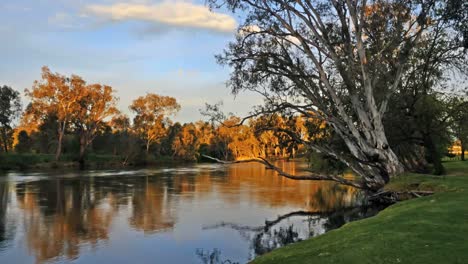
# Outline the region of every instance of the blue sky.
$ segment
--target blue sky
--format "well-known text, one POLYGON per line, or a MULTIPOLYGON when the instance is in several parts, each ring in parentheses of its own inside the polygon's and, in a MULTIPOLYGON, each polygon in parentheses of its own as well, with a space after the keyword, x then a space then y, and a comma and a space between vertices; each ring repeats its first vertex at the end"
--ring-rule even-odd
POLYGON ((0 85, 8 85, 19 91, 32 87, 33 81, 40 78, 40 70, 43 65, 49 66, 52 71, 68 75, 73 73, 81 76, 90 83, 96 82, 110 85, 118 91, 120 110, 129 114, 128 106, 134 98, 149 92, 173 96, 180 102, 182 109, 174 119, 183 122, 194 121, 203 117, 198 112, 205 102, 214 103, 223 100, 226 111, 242 115, 247 113, 252 105, 261 101, 258 97, 251 94, 241 94, 234 98, 225 85, 230 70, 215 63, 214 55, 220 53, 233 38, 237 27, 237 18, 232 14, 220 11, 211 12, 203 5, 204 1, 172 0, 159 1, 145 0, 1 0, 0 33, 2 37, 0 43, 0 85))

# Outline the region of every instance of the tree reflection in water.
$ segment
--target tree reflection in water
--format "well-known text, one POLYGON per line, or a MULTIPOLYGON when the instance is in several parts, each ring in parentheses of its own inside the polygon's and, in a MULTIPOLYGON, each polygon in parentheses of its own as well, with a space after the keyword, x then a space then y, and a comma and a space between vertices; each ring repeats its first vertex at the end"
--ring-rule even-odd
POLYGON ((5 248, 9 247, 9 243, 14 235, 15 227, 14 225, 10 223, 8 215, 8 209, 9 211, 8 205, 10 198, 9 186, 7 182, 0 182, 0 252, 5 248))
POLYGON ((199 258, 203 264, 239 264, 238 262, 234 262, 228 259, 222 259, 221 252, 219 249, 216 248, 211 251, 206 251, 202 249, 198 249, 196 250, 196 254, 199 258))
MULTIPOLYGON (((195 166, 127 171, 88 171, 81 174, 73 173, 51 175, 14 173, 0 181, 0 254, 0 258, 16 254, 13 262, 23 263, 29 255, 39 263, 54 261, 66 262, 84 257, 92 257, 94 252, 111 251, 116 255, 124 255, 115 244, 115 237, 129 237, 128 245, 149 243, 153 246, 166 246, 169 250, 157 252, 144 252, 150 259, 168 255, 176 258, 183 245, 187 251, 179 263, 192 262, 196 259, 210 263, 232 261, 220 256, 220 250, 236 261, 242 262, 275 248, 319 234, 349 221, 356 215, 342 208, 359 205, 362 194, 355 189, 324 182, 301 182, 283 178, 259 165, 227 166, 206 164, 195 166), (213 232, 203 232, 203 226, 219 222, 224 219, 234 222, 229 226, 238 231, 228 231, 229 237, 223 229, 213 232), (246 226, 260 223, 265 217, 274 218, 263 226, 256 227, 246 226), (286 211, 296 211, 277 218, 273 216, 286 211), (11 246, 16 237, 21 248, 11 246), (200 246, 207 247, 196 254, 192 253, 200 246)), ((302 166, 292 162, 278 162, 283 169, 299 175, 302 166)), ((142 253, 143 248, 134 247, 131 255, 142 253)), ((221 224, 216 227, 226 227, 230 224, 221 224)))
POLYGON ((239 231, 244 238, 250 241, 252 253, 251 258, 261 255, 280 247, 303 240, 320 235, 328 231, 338 228, 346 223, 376 215, 379 211, 383 209, 381 206, 360 206, 362 207, 347 208, 331 213, 312 212, 300 211, 293 212, 280 216, 276 219, 271 221, 265 221, 265 225, 256 227, 244 226, 231 223, 222 223, 212 226, 205 227, 205 229, 230 228, 239 231))

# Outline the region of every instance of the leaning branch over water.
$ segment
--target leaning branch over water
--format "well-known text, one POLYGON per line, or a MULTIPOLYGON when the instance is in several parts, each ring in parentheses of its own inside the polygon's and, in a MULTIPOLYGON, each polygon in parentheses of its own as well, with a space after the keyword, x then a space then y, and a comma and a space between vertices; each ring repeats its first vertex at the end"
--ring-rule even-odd
POLYGON ((219 163, 226 164, 250 163, 255 162, 260 163, 264 165, 269 169, 276 171, 279 175, 290 179, 297 180, 307 180, 328 181, 332 181, 337 182, 341 184, 354 187, 360 189, 366 189, 366 186, 361 183, 356 181, 348 180, 342 177, 331 175, 322 175, 310 173, 309 175, 304 175, 300 176, 291 174, 284 171, 267 160, 263 158, 255 158, 242 160, 228 161, 222 160, 206 155, 201 156, 215 161, 219 163))

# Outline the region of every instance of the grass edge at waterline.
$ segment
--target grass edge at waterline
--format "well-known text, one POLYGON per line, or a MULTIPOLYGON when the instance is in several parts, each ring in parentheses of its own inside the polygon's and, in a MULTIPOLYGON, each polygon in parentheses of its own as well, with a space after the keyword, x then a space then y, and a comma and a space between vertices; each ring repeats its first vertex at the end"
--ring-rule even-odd
POLYGON ((444 176, 436 176, 416 174, 407 174, 394 179, 385 187, 390 190, 400 191, 405 190, 427 190, 436 191, 434 195, 414 199, 398 203, 385 209, 376 216, 347 224, 340 228, 310 239, 286 246, 254 259, 251 263, 401 263, 466 263, 468 259, 468 192, 468 161, 445 162, 448 174, 444 176))

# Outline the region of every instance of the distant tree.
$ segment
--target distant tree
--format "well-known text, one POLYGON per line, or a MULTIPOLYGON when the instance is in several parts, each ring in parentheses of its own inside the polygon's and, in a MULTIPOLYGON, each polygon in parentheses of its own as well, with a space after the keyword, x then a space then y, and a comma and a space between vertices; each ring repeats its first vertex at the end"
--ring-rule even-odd
POLYGON ((44 66, 42 69, 42 80, 33 82, 34 84, 31 90, 27 89, 25 91, 26 95, 31 99, 31 112, 35 117, 35 122, 40 122, 48 116, 55 116, 58 125, 57 134, 57 143, 55 159, 58 160, 62 152, 62 143, 65 133, 71 122, 74 114, 78 111, 79 106, 77 103, 82 95, 80 92, 86 84, 84 80, 79 76, 73 75, 70 77, 66 77, 58 73, 52 73, 48 67, 44 66))
POLYGON ((130 120, 128 116, 120 113, 121 114, 114 115, 110 121, 109 124, 110 126, 113 130, 113 132, 123 132, 128 131, 131 127, 130 120))
POLYGON ((201 133, 193 123, 187 123, 189 124, 184 124, 179 132, 176 136, 173 142, 172 146, 174 151, 174 155, 179 157, 185 160, 191 160, 193 161, 198 159, 198 153, 200 145, 201 133))
POLYGON ((454 97, 449 100, 450 123, 451 121, 450 126, 456 138, 460 143, 461 151, 461 160, 465 160, 465 151, 468 147, 468 99, 461 97, 454 97))
POLYGON ((0 130, 1 144, 5 152, 9 151, 11 145, 12 127, 12 122, 18 117, 21 112, 21 103, 19 95, 20 93, 7 86, 0 86, 0 130))
POLYGON ((110 86, 98 84, 92 84, 86 86, 77 87, 75 93, 79 95, 77 101, 76 100, 77 106, 75 111, 71 116, 77 133, 78 133, 80 145, 79 158, 79 162, 83 163, 86 149, 106 125, 106 121, 118 113, 116 106, 117 99, 114 94, 115 92, 110 86))
POLYGON ((53 114, 51 114, 44 117, 37 129, 33 130, 33 134, 30 134, 33 140, 34 144, 34 148, 40 153, 56 153, 57 150, 58 136, 59 125, 57 121, 57 117, 53 114))
POLYGON ((238 131, 237 125, 241 118, 233 116, 230 116, 223 121, 221 125, 217 127, 213 141, 216 151, 220 157, 226 160, 235 158, 235 153, 232 152, 232 144, 235 139, 235 135, 238 131))
POLYGON ((141 152, 140 143, 141 142, 136 134, 132 130, 129 117, 124 114, 119 114, 114 116, 109 123, 109 125, 112 129, 112 146, 114 155, 118 155, 122 157, 122 164, 127 165, 135 161, 135 159, 139 154, 141 152))
POLYGON ((138 97, 130 106, 130 109, 135 113, 134 122, 134 128, 136 133, 141 136, 145 143, 146 153, 149 153, 150 146, 154 143, 159 141, 167 134, 167 130, 171 122, 168 116, 174 114, 180 110, 180 106, 174 97, 162 96, 150 93, 145 96, 138 97))
POLYGON ((167 129, 167 133, 165 137, 161 140, 160 145, 161 153, 162 155, 173 156, 175 155, 173 147, 174 141, 175 141, 177 136, 182 128, 182 125, 178 122, 173 123, 175 124, 169 125, 171 126, 167 129))
POLYGON ((18 137, 18 142, 16 146, 15 145, 15 150, 19 153, 27 153, 31 151, 32 145, 31 139, 26 131, 23 130, 19 132, 18 137))

